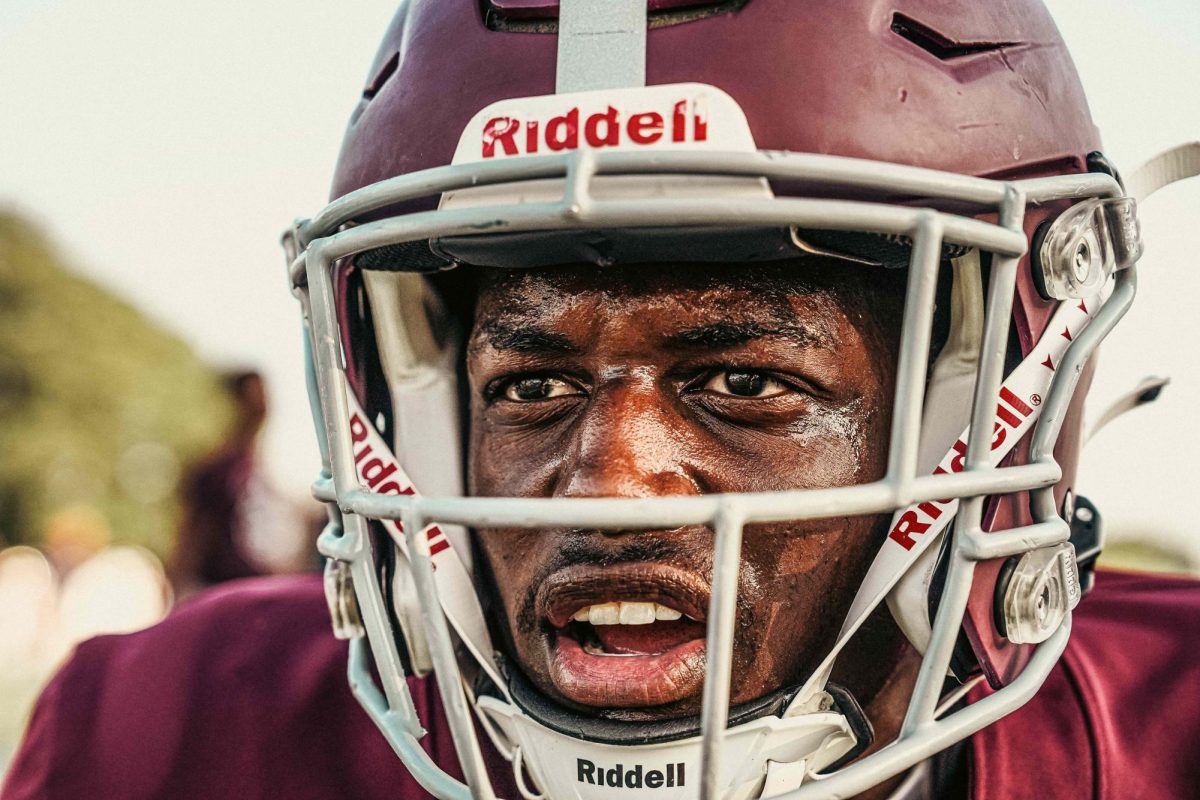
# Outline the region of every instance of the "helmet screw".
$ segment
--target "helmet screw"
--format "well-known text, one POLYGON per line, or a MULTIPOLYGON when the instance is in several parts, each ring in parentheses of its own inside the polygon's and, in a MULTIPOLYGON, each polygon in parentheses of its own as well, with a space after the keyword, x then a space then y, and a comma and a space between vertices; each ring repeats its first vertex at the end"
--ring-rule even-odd
POLYGON ((1090 247, 1086 240, 1080 242, 1076 250, 1073 267, 1075 278, 1081 283, 1086 282, 1091 268, 1092 256, 1090 247))

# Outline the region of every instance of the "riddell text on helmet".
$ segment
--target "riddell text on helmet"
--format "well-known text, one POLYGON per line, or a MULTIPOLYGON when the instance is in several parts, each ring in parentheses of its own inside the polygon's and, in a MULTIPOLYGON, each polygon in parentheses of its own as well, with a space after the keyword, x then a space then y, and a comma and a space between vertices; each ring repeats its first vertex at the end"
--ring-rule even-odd
POLYGON ((383 494, 410 495, 416 491, 399 470, 398 465, 385 453, 379 453, 380 448, 374 446, 370 440, 368 423, 357 413, 352 413, 349 419, 352 443, 357 448, 354 453, 355 463, 359 478, 371 491, 383 494))
MULTIPOLYGON (((902 514, 889 533, 888 538, 908 551, 917 543, 913 537, 927 533, 934 523, 948 510, 951 500, 926 501, 902 514)), ((995 451, 1004 444, 1011 431, 1016 431, 1033 410, 1030 406, 1007 387, 1002 387, 999 392, 1000 398, 996 410, 996 417, 990 449, 995 451)), ((934 469, 933 474, 957 473, 963 471, 967 448, 967 442, 961 437, 953 445, 952 450, 938 467, 934 469)))
POLYGON ((564 112, 544 119, 535 117, 524 120, 515 115, 496 116, 486 120, 481 133, 481 156, 487 158, 574 150, 582 147, 599 148, 632 145, 651 145, 663 141, 679 144, 705 142, 708 138, 708 118, 705 104, 699 99, 678 99, 667 109, 658 110, 648 109, 626 114, 611 104, 590 114, 577 105, 564 112))
MULTIPOLYGON (((349 420, 352 444, 357 448, 354 452, 355 464, 358 477, 370 491, 382 494, 405 495, 415 495, 415 489, 373 429, 358 412, 353 411, 349 420)), ((439 526, 431 525, 426 532, 431 558, 451 547, 449 540, 439 526)), ((384 523, 395 526, 397 532, 403 532, 403 525, 400 521, 388 520, 384 523)))

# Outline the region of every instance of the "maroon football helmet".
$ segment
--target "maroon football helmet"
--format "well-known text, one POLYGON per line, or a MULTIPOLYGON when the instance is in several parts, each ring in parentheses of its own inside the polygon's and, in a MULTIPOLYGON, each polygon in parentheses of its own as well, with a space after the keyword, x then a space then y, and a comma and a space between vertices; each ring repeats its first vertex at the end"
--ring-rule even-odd
POLYGON ((343 140, 330 205, 286 236, 292 275, 311 330, 313 393, 327 464, 317 494, 330 504, 331 523, 321 540, 334 625, 352 644, 352 683, 361 701, 417 777, 438 797, 466 795, 425 757, 403 676, 437 671, 466 776, 477 796, 489 796, 473 721, 511 761, 526 796, 603 796, 608 788, 583 779, 577 765, 621 760, 662 776, 656 790, 674 797, 849 796, 896 774, 1016 708, 1034 693, 1062 651, 1099 542, 1094 508, 1077 517, 1072 493, 1092 352, 1132 303, 1140 244, 1133 203, 1103 155, 1074 66, 1050 17, 1038 0, 952 5, 924 0, 724 0, 438 0, 404 3, 384 39, 343 140), (585 500, 463 497, 459 363, 473 268, 662 262, 757 262, 810 257, 845 259, 875 270, 907 270, 908 282, 887 475, 867 485, 735 495, 585 500), (718 554, 733 554, 748 522, 892 513, 893 522, 828 658, 781 697, 750 710, 727 707, 736 569, 717 569, 709 612, 705 714, 691 725, 620 731, 556 707, 502 667, 471 582, 471 528, 569 525, 629 529, 709 524, 718 554), (884 602, 924 660, 901 735, 893 745, 855 761, 870 736, 855 701, 828 681, 836 656, 869 613, 884 602))

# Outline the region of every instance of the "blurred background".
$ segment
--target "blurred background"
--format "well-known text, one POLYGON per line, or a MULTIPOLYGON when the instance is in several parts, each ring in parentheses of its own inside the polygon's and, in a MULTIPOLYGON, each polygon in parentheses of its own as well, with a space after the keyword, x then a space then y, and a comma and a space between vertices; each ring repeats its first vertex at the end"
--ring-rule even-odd
MULTIPOLYGON (((46 677, 80 638, 153 624, 180 598, 223 578, 315 568, 313 541, 321 516, 306 491, 319 463, 302 375, 299 314, 286 286, 278 235, 292 219, 322 207, 343 128, 395 1, 293 2, 285 15, 274 5, 221 0, 189 5, 151 1, 5 0, 0 5, 0 776, 18 738, 29 706, 46 677)), ((1200 539, 1191 532, 1195 453, 1200 452, 1200 427, 1192 417, 1200 397, 1199 318, 1192 234, 1200 225, 1200 181, 1164 190, 1141 209, 1147 247, 1138 303, 1104 349, 1089 407, 1093 417, 1148 374, 1173 379, 1159 401, 1106 427, 1087 447, 1078 488, 1102 510, 1111 539, 1101 562, 1180 572, 1200 572, 1200 539)), ((1048 0, 1081 72, 1109 157, 1126 173, 1169 145, 1200 138, 1200 4, 1193 0, 1048 0)))

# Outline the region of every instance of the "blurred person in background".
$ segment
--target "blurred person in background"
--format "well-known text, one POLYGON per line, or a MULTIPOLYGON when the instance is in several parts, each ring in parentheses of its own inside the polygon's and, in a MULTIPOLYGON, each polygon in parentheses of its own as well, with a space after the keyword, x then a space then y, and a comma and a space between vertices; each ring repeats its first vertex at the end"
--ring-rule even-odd
POLYGON ((253 370, 238 370, 225 375, 225 386, 233 403, 234 417, 226 438, 215 451, 191 468, 181 485, 181 517, 175 549, 167 569, 177 595, 181 599, 207 587, 234 579, 299 570, 303 566, 305 521, 302 514, 266 480, 259 465, 257 442, 268 413, 267 391, 262 374, 253 370))

